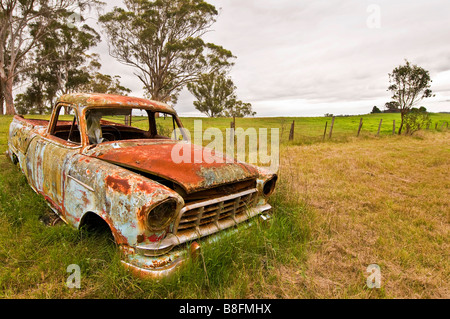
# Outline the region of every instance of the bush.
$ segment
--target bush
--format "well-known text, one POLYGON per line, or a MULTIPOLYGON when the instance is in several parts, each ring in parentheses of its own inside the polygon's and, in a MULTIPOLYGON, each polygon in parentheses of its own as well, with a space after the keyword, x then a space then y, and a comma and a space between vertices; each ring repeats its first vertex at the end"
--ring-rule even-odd
POLYGON ((409 112, 405 114, 404 121, 404 122, 406 129, 406 134, 412 135, 413 133, 430 124, 431 122, 430 118, 429 117, 429 113, 427 113, 425 108, 421 107, 420 109, 414 108, 412 108, 409 112))
POLYGON ((374 106, 371 112, 371 114, 380 113, 382 113, 380 109, 376 106, 374 106))

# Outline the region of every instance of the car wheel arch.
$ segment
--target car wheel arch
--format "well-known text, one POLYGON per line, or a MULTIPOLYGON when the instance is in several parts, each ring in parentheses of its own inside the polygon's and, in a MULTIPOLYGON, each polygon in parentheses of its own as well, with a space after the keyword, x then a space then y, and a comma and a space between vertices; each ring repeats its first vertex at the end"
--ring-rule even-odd
POLYGON ((92 211, 87 211, 89 212, 84 213, 80 220, 78 227, 78 229, 85 229, 89 232, 108 232, 108 235, 113 239, 115 243, 117 243, 117 239, 114 231, 111 226, 101 215, 97 213, 92 211))

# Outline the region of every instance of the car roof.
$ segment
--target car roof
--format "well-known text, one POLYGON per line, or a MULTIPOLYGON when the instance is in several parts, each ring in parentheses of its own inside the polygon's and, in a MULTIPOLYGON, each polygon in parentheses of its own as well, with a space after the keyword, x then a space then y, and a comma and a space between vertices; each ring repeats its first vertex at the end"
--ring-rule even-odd
POLYGON ((157 101, 134 97, 120 95, 99 93, 74 93, 70 94, 62 95, 58 100, 59 103, 63 103, 74 104, 81 108, 102 107, 129 108, 141 108, 159 112, 165 112, 175 114, 175 110, 170 106, 164 103, 157 101))

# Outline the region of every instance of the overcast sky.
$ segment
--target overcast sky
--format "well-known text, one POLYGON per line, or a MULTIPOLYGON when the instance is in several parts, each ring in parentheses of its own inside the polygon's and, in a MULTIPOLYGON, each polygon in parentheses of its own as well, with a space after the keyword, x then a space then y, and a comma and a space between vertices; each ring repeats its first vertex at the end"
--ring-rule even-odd
MULTIPOLYGON (((429 70, 433 82, 431 87, 436 96, 419 103, 431 111, 450 111, 450 25, 449 20, 450 0, 411 1, 353 0, 314 1, 298 0, 207 0, 220 11, 217 21, 205 37, 206 41, 221 45, 232 52, 237 58, 230 74, 237 88, 238 98, 251 103, 258 116, 321 116, 325 113, 342 114, 368 114, 375 104, 381 109, 390 100, 388 73, 407 59, 411 62, 429 70)), ((103 65, 102 72, 113 75, 117 74, 122 77, 122 84, 132 89, 134 96, 143 96, 142 85, 134 75, 131 67, 122 65, 109 56, 107 44, 103 41, 96 49, 101 55, 103 65)), ((184 89, 175 108, 181 116, 199 116, 192 103, 193 97, 184 89)), ((112 7, 114 2, 109 2, 106 10, 112 7)))

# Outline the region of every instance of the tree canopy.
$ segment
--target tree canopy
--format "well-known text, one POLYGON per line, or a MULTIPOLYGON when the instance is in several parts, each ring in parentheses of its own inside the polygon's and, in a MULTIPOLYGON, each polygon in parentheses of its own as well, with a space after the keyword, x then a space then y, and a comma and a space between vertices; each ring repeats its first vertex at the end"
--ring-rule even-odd
POLYGON ((186 84, 196 80, 201 74, 228 68, 231 64, 230 59, 234 57, 231 52, 216 44, 203 42, 202 37, 215 21, 215 17, 218 13, 215 7, 202 0, 158 0, 154 1, 142 0, 124 0, 126 9, 115 7, 112 11, 101 16, 99 20, 106 32, 111 55, 120 62, 135 68, 135 74, 143 84, 151 99, 166 102, 176 102, 179 93, 186 84))
POLYGON ((383 112, 390 113, 396 113, 400 112, 399 106, 398 102, 394 101, 390 101, 390 102, 385 103, 385 109, 387 109, 383 112))
POLYGON ((252 111, 251 104, 249 103, 245 103, 237 99, 236 88, 231 78, 227 76, 225 72, 214 72, 206 74, 202 74, 197 81, 188 83, 187 87, 197 100, 193 102, 196 109, 210 117, 224 116, 231 117, 243 117, 249 115, 255 115, 256 113, 252 111))
POLYGON ((235 100, 235 96, 234 93, 236 88, 231 79, 226 77, 224 73, 213 72, 208 74, 202 74, 196 82, 188 83, 187 87, 197 100, 193 102, 196 109, 210 117, 216 117, 222 114, 225 109, 230 107, 235 100))
POLYGON ((375 105, 372 109, 371 113, 373 114, 378 113, 382 113, 380 109, 376 106, 375 105))

